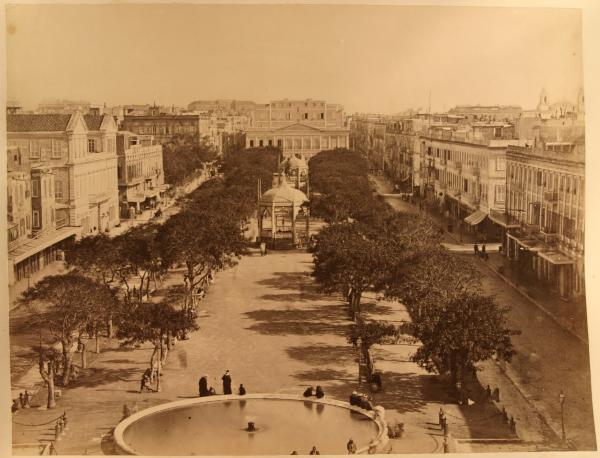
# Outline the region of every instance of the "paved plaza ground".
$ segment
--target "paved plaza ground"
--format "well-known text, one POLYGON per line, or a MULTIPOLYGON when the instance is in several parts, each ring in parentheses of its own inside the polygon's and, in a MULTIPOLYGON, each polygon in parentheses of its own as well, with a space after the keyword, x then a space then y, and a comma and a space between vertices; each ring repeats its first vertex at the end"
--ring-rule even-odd
MULTIPOLYGON (((111 454, 110 432, 120 419, 125 404, 134 410, 173 400, 196 397, 199 376, 208 375, 210 384, 221 392, 220 378, 225 369, 231 371, 235 388, 242 382, 249 392, 302 393, 307 386, 323 385, 326 395, 346 401, 351 392, 359 387, 356 349, 346 342, 344 331, 350 323, 345 305, 337 298, 320 294, 310 275, 312 261, 309 253, 296 252, 271 252, 266 258, 255 254, 243 258, 237 266, 218 274, 215 282, 200 305, 200 330, 185 341, 177 342, 171 353, 163 374, 162 392, 138 394, 140 376, 148 365, 151 347, 127 350, 113 346, 101 352, 73 386, 64 391, 55 411, 46 411, 35 408, 21 411, 14 417, 13 440, 20 443, 52 438, 52 425, 29 427, 20 425, 37 425, 52 419, 65 410, 69 419, 69 429, 55 447, 60 454, 111 454)), ((393 452, 442 452, 442 438, 437 422, 437 412, 441 406, 446 410, 453 436, 460 438, 498 438, 511 440, 515 438, 502 423, 496 404, 482 402, 470 407, 460 407, 447 392, 447 386, 438 377, 425 372, 409 360, 415 344, 381 346, 375 349, 376 366, 383 372, 384 391, 374 394, 374 402, 387 408, 387 417, 405 422, 405 437, 393 441, 393 452)), ((396 321, 408 319, 401 304, 381 302, 366 297, 367 311, 369 317, 396 321)), ((34 405, 44 405, 45 398, 42 389, 34 400, 34 405)), ((168 282, 179 280, 175 271, 168 282)))

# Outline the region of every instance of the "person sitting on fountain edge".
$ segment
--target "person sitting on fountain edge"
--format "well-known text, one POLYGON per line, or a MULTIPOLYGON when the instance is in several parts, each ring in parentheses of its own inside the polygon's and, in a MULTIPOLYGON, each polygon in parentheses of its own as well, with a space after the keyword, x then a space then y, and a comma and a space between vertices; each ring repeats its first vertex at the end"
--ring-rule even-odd
POLYGON ((317 386, 316 388, 316 392, 315 394, 318 399, 322 398, 326 395, 325 394, 321 386, 317 386))
POLYGON ((360 406, 361 399, 357 392, 355 391, 354 390, 350 396, 349 402, 351 406, 360 406))
POLYGON ((311 386, 306 389, 303 394, 304 397, 309 397, 313 396, 313 387, 311 386))
POLYGON ((242 385, 244 384, 240 384, 239 389, 239 395, 243 396, 244 395, 246 394, 246 390, 244 386, 242 385))

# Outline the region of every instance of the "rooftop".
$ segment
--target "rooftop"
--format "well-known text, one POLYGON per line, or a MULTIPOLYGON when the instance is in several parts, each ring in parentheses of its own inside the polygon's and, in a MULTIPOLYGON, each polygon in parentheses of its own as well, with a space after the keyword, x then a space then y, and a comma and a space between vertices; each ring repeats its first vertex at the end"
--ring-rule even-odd
POLYGON ((72 115, 70 114, 7 114, 7 132, 49 132, 66 131, 68 125, 72 115))

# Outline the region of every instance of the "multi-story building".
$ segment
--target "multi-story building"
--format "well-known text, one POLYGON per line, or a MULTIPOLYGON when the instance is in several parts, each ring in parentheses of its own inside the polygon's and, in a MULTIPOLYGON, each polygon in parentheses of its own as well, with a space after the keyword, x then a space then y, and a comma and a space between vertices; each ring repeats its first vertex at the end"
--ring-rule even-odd
POLYGON ((161 194, 167 190, 164 182, 163 159, 163 152, 162 145, 154 143, 153 137, 137 135, 130 132, 122 131, 117 134, 117 144, 118 166, 117 172, 121 217, 125 218, 134 219, 136 214, 150 206, 154 206, 161 198, 161 194))
POLYGON ((85 101, 55 100, 49 100, 39 104, 36 113, 41 114, 73 114, 77 112, 100 115, 104 113, 104 106, 101 104, 95 104, 85 101))
POLYGON ((508 105, 509 106, 493 105, 484 106, 478 105, 457 105, 457 106, 449 110, 447 114, 454 115, 460 115, 470 122, 477 121, 507 121, 514 122, 520 117, 523 110, 520 106, 508 105))
POLYGON ((506 193, 506 152, 508 145, 520 143, 515 137, 515 125, 495 122, 491 123, 478 122, 459 126, 438 125, 429 127, 427 132, 420 136, 422 159, 425 195, 432 201, 437 202, 447 218, 461 226, 463 220, 480 232, 484 238, 501 240, 507 225, 504 217, 506 193))
POLYGON ((55 253, 64 241, 73 236, 83 236, 109 230, 119 223, 118 204, 116 139, 116 126, 111 116, 82 115, 78 112, 73 114, 7 114, 7 132, 10 157, 17 172, 28 176, 31 206, 31 237, 9 250, 13 279, 17 281, 40 269, 55 258, 55 253))
POLYGON ((533 140, 527 147, 509 146, 507 153, 507 215, 518 224, 507 233, 506 255, 554 289, 564 297, 584 295, 584 270, 585 178, 584 127, 582 119, 577 125, 570 125, 563 129, 548 129, 541 120, 533 140))
POLYGON ((343 109, 340 105, 327 103, 321 100, 276 100, 264 105, 257 105, 250 118, 250 125, 246 129, 246 148, 273 146, 281 149, 285 157, 297 155, 307 159, 322 150, 349 147, 349 130, 346 124, 343 109))
POLYGON ((152 135, 159 144, 171 142, 176 135, 190 136, 199 141, 201 140, 200 121, 200 114, 169 114, 165 113, 158 106, 152 106, 147 114, 125 114, 121 123, 121 129, 141 135, 152 135))

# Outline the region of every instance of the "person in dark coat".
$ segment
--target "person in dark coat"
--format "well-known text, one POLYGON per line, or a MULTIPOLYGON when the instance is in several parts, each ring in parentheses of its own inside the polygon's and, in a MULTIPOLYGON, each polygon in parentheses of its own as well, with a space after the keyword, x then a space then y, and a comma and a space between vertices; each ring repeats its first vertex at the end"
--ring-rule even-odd
POLYGON ((477 243, 475 243, 474 246, 474 254, 477 256, 479 253, 479 247, 477 243))
POLYGON ((228 395, 232 394, 232 390, 231 386, 232 380, 229 371, 228 369, 222 377, 223 387, 223 393, 224 395, 228 395))
POLYGON ((320 452, 317 450, 316 446, 313 446, 310 452, 309 451, 309 455, 320 455, 320 452))
POLYGON ((361 399, 357 392, 355 391, 354 390, 350 396, 349 402, 351 406, 360 406, 361 399))
POLYGON ((204 376, 199 379, 199 396, 203 397, 209 395, 209 391, 208 387, 207 378, 204 376))
POLYGON ((244 384, 240 384, 239 389, 239 395, 243 396, 244 395, 246 394, 246 390, 244 386, 242 385, 244 384))
POLYGON ((321 398, 325 396, 325 394, 321 386, 317 386, 316 388, 316 392, 315 393, 316 397, 320 399, 321 398))
POLYGON ((309 387, 304 391, 303 396, 306 397, 312 397, 313 395, 313 387, 309 387))

